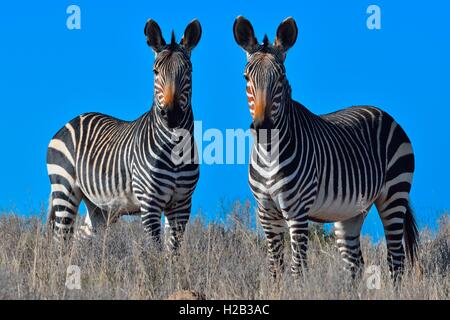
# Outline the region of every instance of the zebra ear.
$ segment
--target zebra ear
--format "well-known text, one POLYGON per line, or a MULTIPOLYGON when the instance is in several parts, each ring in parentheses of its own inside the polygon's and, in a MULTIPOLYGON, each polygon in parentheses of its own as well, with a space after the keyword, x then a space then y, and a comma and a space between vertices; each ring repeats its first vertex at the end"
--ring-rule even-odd
POLYGON ((254 33, 254 30, 249 20, 248 20, 242 16, 238 16, 235 21, 233 27, 233 31, 236 42, 240 46, 248 53, 254 49, 258 44, 257 40, 254 33))
POLYGON ((151 19, 149 19, 146 24, 144 29, 144 33, 147 38, 147 43, 155 52, 159 52, 166 44, 166 43, 162 35, 161 29, 155 21, 151 19))
POLYGON ((294 45, 296 41, 298 33, 298 29, 295 20, 291 17, 286 18, 279 26, 277 30, 276 40, 275 38, 274 46, 281 50, 284 53, 294 45))
POLYGON ((187 51, 190 55, 190 53, 197 45, 200 40, 202 33, 202 29, 200 24, 198 20, 194 18, 194 20, 190 22, 186 28, 182 39, 180 43, 187 51))

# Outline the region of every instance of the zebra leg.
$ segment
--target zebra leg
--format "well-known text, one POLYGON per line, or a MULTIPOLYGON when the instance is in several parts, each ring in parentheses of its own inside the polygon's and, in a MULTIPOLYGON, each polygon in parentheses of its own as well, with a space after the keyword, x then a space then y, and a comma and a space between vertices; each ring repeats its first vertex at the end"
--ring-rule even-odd
POLYGON ((414 166, 414 157, 412 148, 409 140, 405 133, 396 123, 391 126, 392 137, 388 149, 388 160, 385 180, 385 184, 381 193, 375 203, 383 224, 385 233, 387 248, 387 257, 390 273, 395 283, 400 280, 404 271, 405 249, 402 241, 405 240, 406 250, 413 264, 416 253, 418 237, 418 232, 412 211, 409 204, 409 195, 413 178, 414 166))
POLYGON ((306 213, 296 216, 298 217, 292 218, 287 220, 290 236, 292 255, 292 262, 291 271, 294 276, 299 276, 302 272, 307 266, 307 257, 308 235, 308 227, 309 223, 308 219, 308 215, 306 213))
POLYGON ((52 225, 54 233, 54 239, 59 242, 61 239, 66 240, 73 234, 73 227, 78 211, 82 196, 81 195, 81 191, 77 190, 70 191, 60 187, 63 185, 52 184, 52 202, 50 211, 52 212, 49 223, 52 225))
POLYGON ((139 196, 138 199, 140 201, 141 211, 141 218, 144 230, 155 244, 160 251, 162 245, 161 240, 161 224, 162 208, 159 202, 157 202, 154 200, 139 196))
POLYGON ((76 239, 89 239, 93 237, 96 232, 102 228, 105 228, 107 224, 107 214, 102 210, 87 199, 85 197, 84 201, 86 205, 88 211, 85 218, 84 222, 76 232, 76 239))
POLYGON ((404 228, 404 221, 405 215, 409 206, 409 199, 406 197, 401 197, 394 195, 386 197, 385 201, 378 201, 376 205, 384 227, 387 249, 387 258, 390 274, 395 283, 396 282, 401 279, 404 269, 405 252, 403 244, 404 228))
POLYGON ((362 225, 365 218, 365 214, 360 214, 360 215, 344 221, 337 222, 334 224, 335 228, 334 232, 337 240, 338 249, 345 264, 345 270, 349 272, 354 279, 361 275, 364 263, 360 246, 360 234, 362 225))
POLYGON ((54 165, 48 165, 51 186, 50 209, 49 207, 48 223, 51 227, 54 233, 54 239, 59 242, 61 239, 66 240, 73 234, 73 225, 75 221, 80 203, 83 196, 81 191, 67 172, 61 167, 54 165))
POLYGON ((168 247, 167 243, 168 245, 170 238, 170 225, 166 215, 165 213, 163 218, 162 218, 163 238, 164 244, 166 244, 167 249, 168 247))
POLYGON ((272 278, 276 278, 278 274, 282 274, 284 270, 284 236, 286 229, 286 222, 281 216, 279 217, 271 215, 265 210, 260 208, 258 211, 258 216, 266 237, 268 246, 269 272, 272 278))
POLYGON ((191 209, 191 199, 189 199, 182 204, 180 203, 166 211, 166 215, 169 225, 169 235, 167 245, 166 243, 168 249, 173 255, 177 255, 187 224, 189 220, 191 209))

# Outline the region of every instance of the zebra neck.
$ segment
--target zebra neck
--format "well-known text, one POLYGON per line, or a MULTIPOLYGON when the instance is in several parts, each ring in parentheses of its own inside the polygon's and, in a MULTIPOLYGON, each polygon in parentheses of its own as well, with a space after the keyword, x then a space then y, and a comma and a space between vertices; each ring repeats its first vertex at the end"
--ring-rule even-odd
POLYGON ((280 115, 274 123, 273 129, 277 130, 279 146, 297 145, 301 139, 303 141, 308 136, 307 132, 309 129, 309 122, 315 115, 311 113, 308 109, 301 104, 291 98, 290 94, 286 96, 280 109, 281 111, 280 115))
POLYGON ((273 130, 276 130, 279 137, 280 142, 284 142, 285 143, 290 141, 291 139, 293 127, 295 124, 295 112, 293 102, 289 95, 287 95, 283 100, 281 105, 279 109, 280 113, 276 120, 274 121, 273 130))

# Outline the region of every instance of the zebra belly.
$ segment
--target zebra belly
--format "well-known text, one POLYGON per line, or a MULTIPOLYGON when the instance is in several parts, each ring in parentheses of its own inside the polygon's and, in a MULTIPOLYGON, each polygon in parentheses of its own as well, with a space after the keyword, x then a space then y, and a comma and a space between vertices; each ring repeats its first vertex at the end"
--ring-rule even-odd
POLYGON ((345 203, 337 201, 334 201, 328 204, 324 203, 322 206, 318 206, 314 205, 311 209, 308 215, 309 215, 310 220, 314 221, 323 222, 330 222, 343 221, 352 218, 368 211, 373 203, 373 201, 369 202, 360 201, 356 201, 353 203, 345 203))
POLYGON ((114 214, 123 215, 136 214, 140 213, 140 206, 139 202, 136 197, 132 194, 121 193, 116 195, 111 195, 106 198, 90 195, 85 194, 86 198, 103 211, 114 214))

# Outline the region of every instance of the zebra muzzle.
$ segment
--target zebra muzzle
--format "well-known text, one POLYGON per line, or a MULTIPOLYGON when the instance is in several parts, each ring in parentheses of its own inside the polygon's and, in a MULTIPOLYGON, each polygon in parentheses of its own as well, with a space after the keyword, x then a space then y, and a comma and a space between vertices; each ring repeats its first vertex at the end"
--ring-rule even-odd
POLYGON ((263 129, 267 130, 271 130, 273 127, 273 123, 270 117, 266 116, 262 118, 255 118, 253 122, 253 128, 258 131, 263 129))
POLYGON ((183 112, 179 104, 176 103, 169 106, 167 106, 161 110, 161 114, 164 120, 167 124, 170 129, 175 128, 180 126, 181 121, 183 117, 183 112))

